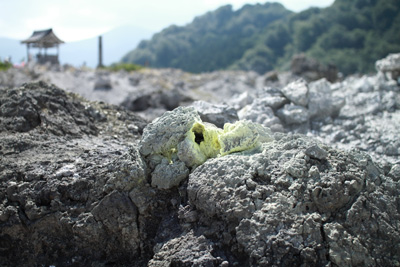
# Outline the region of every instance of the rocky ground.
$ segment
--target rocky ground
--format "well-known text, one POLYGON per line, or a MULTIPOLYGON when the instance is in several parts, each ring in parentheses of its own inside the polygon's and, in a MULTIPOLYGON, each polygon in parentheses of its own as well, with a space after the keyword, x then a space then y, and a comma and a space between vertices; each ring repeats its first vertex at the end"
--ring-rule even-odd
POLYGON ((263 76, 242 72, 218 72, 194 75, 175 70, 148 70, 132 73, 113 73, 76 70, 13 69, 0 75, 0 262, 5 266, 103 266, 107 265, 138 266, 394 266, 400 265, 400 164, 399 157, 400 101, 395 58, 391 57, 377 63, 378 73, 370 76, 352 77, 333 83, 323 80, 302 79, 290 73, 269 73, 263 76), (158 118, 151 123, 137 115, 146 115, 147 119, 158 118), (31 83, 34 79, 48 81, 31 83))
POLYGON ((147 69, 129 73, 122 71, 118 72, 94 71, 73 68, 67 66, 55 68, 32 66, 25 69, 11 69, 6 72, 0 72, 0 88, 11 88, 21 86, 24 82, 41 81, 55 85, 70 92, 76 93, 90 100, 121 106, 150 121, 179 106, 196 105, 199 111, 220 117, 222 124, 233 119, 245 119, 260 123, 270 128, 274 132, 291 132, 301 133, 318 138, 322 141, 342 149, 356 148, 369 153, 375 161, 395 163, 399 161, 400 147, 398 130, 400 126, 400 97, 399 92, 400 54, 395 54, 377 62, 377 73, 363 76, 350 76, 343 80, 332 74, 333 69, 322 65, 301 55, 293 59, 291 72, 271 72, 264 75, 259 75, 253 72, 226 71, 198 74, 191 74, 172 69, 147 69), (199 105, 193 101, 206 101, 199 105))

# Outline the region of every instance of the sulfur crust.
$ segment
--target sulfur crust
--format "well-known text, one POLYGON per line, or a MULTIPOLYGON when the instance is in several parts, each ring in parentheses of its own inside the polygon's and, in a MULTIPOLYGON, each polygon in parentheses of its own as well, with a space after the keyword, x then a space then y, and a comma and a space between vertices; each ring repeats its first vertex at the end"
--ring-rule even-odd
POLYGON ((220 154, 223 156, 234 152, 238 152, 254 148, 258 143, 258 135, 259 137, 258 131, 254 128, 252 123, 245 121, 238 121, 234 124, 226 123, 224 126, 224 130, 222 135, 220 135, 219 140, 221 145, 220 154))
POLYGON ((220 146, 218 138, 222 130, 218 128, 211 124, 207 124, 198 121, 194 123, 192 128, 187 132, 187 136, 194 144, 193 148, 197 150, 197 152, 202 154, 208 158, 217 156, 220 150, 221 146, 220 146), (204 140, 198 144, 195 140, 195 133, 202 135, 204 140))
POLYGON ((224 129, 217 128, 215 125, 196 121, 187 133, 185 138, 178 147, 178 155, 181 160, 185 162, 187 166, 198 166, 205 162, 208 158, 212 158, 226 155, 231 153, 243 151, 255 148, 263 142, 273 140, 268 133, 268 130, 261 126, 248 121, 239 121, 233 124, 228 123, 224 125, 224 129))

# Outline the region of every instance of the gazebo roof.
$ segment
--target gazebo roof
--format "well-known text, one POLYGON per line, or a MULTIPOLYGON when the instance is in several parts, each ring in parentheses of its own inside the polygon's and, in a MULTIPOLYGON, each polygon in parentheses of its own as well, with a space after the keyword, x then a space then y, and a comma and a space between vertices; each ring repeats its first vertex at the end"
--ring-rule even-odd
POLYGON ((64 43, 64 41, 60 40, 54 33, 52 29, 48 29, 46 30, 38 31, 34 31, 33 33, 28 39, 21 41, 21 43, 32 44, 33 44, 33 47, 50 48, 62 43, 64 43))

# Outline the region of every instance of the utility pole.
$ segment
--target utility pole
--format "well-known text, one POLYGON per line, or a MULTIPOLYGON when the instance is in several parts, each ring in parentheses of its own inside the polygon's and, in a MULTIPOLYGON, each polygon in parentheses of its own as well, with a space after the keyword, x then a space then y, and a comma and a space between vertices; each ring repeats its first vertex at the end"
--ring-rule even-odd
POLYGON ((99 59, 97 68, 101 68, 103 67, 102 56, 102 36, 99 36, 98 39, 98 54, 99 52, 98 56, 99 58, 97 59, 99 59))

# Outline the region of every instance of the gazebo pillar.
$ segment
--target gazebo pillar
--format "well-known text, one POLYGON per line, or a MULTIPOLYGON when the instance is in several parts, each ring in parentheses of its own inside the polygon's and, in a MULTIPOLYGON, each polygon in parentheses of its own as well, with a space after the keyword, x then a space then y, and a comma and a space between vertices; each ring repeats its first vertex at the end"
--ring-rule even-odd
POLYGON ((29 54, 29 49, 30 45, 31 44, 27 43, 27 57, 26 62, 29 62, 30 61, 29 54))
POLYGON ((102 51, 102 36, 99 36, 98 39, 98 64, 97 68, 102 68, 103 66, 102 51))

